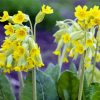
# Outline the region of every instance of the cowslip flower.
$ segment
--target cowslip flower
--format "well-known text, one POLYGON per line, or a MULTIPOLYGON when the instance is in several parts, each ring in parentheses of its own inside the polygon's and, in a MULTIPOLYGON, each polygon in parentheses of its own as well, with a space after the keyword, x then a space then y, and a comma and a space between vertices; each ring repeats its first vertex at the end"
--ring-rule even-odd
POLYGON ((67 34, 62 35, 63 42, 66 43, 70 41, 70 34, 66 33, 67 34))
POLYGON ((83 9, 80 5, 76 7, 75 10, 75 17, 79 18, 78 19, 78 20, 82 20, 86 19, 87 15, 87 6, 83 6, 83 9))
POLYGON ((96 61, 96 62, 100 62, 100 52, 97 52, 96 61))
POLYGON ((89 47, 93 46, 93 39, 87 39, 86 42, 86 46, 89 47))
POLYGON ((3 15, 4 16, 0 17, 0 21, 3 22, 7 21, 9 19, 9 15, 7 11, 5 11, 4 10, 3 15))
POLYGON ((55 50, 53 53, 53 54, 58 55, 60 55, 60 53, 61 55, 60 50, 55 50))
POLYGON ((12 19, 15 24, 22 24, 25 20, 25 15, 22 11, 18 11, 18 14, 14 15, 12 19))
POLYGON ((53 13, 53 9, 49 6, 44 5, 43 4, 42 9, 41 11, 46 14, 52 14, 53 13))
POLYGON ((13 55, 13 57, 16 61, 20 58, 24 56, 25 52, 25 48, 23 46, 19 46, 14 50, 13 55))
POLYGON ((9 23, 9 24, 4 26, 4 29, 6 29, 5 34, 8 35, 12 35, 14 33, 14 29, 11 23, 9 23))
POLYGON ((17 39, 23 40, 27 35, 26 29, 24 28, 19 28, 15 31, 17 39))
POLYGON ((80 54, 83 54, 84 52, 84 48, 82 44, 78 44, 77 46, 76 44, 76 49, 74 50, 80 54))
POLYGON ((1 49, 5 51, 5 50, 9 50, 12 46, 12 41, 8 38, 6 38, 1 46, 2 48, 1 49))
POLYGON ((4 53, 0 53, 0 67, 4 66, 5 65, 6 57, 4 53))

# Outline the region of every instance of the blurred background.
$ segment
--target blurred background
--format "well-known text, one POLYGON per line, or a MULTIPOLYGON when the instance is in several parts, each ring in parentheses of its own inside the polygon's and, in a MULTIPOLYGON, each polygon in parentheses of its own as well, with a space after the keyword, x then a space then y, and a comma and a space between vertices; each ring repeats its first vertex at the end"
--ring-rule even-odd
MULTIPOLYGON (((46 15, 46 16, 43 22, 39 24, 38 23, 37 30, 37 42, 39 45, 41 50, 43 61, 45 65, 45 67, 41 70, 44 70, 46 66, 47 66, 49 62, 51 62, 55 64, 57 63, 57 57, 52 54, 52 53, 55 49, 56 48, 56 44, 54 43, 54 39, 52 35, 56 32, 58 28, 55 26, 56 22, 57 21, 58 21, 70 18, 70 19, 74 19, 74 12, 75 6, 80 5, 88 5, 88 7, 91 7, 95 5, 100 5, 100 0, 0 0, 0 16, 2 16, 2 12, 5 10, 9 12, 10 15, 16 14, 18 10, 20 10, 29 15, 34 26, 34 20, 36 15, 40 10, 42 5, 45 4, 49 5, 54 9, 54 13, 50 15, 46 15)), ((18 95, 18 90, 17 90, 19 86, 17 74, 15 72, 7 76, 11 77, 11 79, 13 86, 14 86, 16 95, 18 95)), ((5 36, 4 35, 4 30, 3 28, 4 24, 0 23, 0 44, 2 44, 2 42, 5 36)), ((65 64, 63 68, 61 69, 65 69, 68 68, 68 64, 65 64)), ((78 63, 78 61, 75 62, 78 63)))

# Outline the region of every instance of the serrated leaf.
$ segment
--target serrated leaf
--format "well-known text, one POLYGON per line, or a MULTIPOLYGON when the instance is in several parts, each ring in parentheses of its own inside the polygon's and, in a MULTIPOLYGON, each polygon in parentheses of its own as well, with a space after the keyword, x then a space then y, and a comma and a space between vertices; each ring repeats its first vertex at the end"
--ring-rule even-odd
POLYGON ((9 82, 7 78, 4 74, 0 74, 0 100, 15 100, 15 97, 12 91, 10 82, 9 82))
MULTIPOLYGON (((66 100, 77 100, 78 93, 79 81, 79 80, 75 74, 70 71, 66 71, 62 73, 58 81, 58 91, 59 95, 62 100, 65 100, 64 93, 62 92, 66 90, 68 92, 66 92, 69 96, 70 98, 66 100)), ((66 98, 67 98, 67 97, 66 96, 66 98)))
POLYGON ((45 73, 51 77, 54 81, 56 83, 58 80, 60 69, 61 68, 57 65, 53 65, 55 64, 50 63, 45 71, 45 73))
MULTIPOLYGON (((56 87, 54 81, 50 78, 52 77, 50 77, 43 72, 39 70, 36 71, 37 75, 37 81, 36 79, 37 83, 37 100, 58 100, 58 97, 56 87)), ((32 77, 31 71, 27 77, 27 79, 25 85, 25 86, 22 92, 21 100, 32 100, 32 80, 30 79, 32 79, 31 75, 32 77)))

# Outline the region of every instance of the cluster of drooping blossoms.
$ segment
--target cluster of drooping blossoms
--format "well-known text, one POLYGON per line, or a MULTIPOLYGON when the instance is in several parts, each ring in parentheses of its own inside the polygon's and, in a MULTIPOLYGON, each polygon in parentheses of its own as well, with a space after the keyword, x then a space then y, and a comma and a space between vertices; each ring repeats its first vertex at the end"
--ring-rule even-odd
POLYGON ((36 44, 33 38, 33 35, 32 35, 30 27, 24 25, 23 22, 28 22, 30 20, 28 16, 29 15, 27 15, 20 11, 18 11, 18 13, 12 16, 9 16, 8 12, 4 10, 2 18, 1 16, 0 18, 0 22, 4 22, 7 21, 8 23, 8 24, 4 26, 5 32, 5 36, 6 34, 5 41, 4 39, 2 46, 1 44, 0 53, 0 68, 1 68, 3 72, 8 73, 6 72, 10 73, 12 71, 27 71, 32 68, 37 67, 42 67, 44 65, 41 58, 40 49, 37 44, 37 42, 36 44))
POLYGON ((100 42, 100 27, 99 29, 100 21, 100 10, 99 6, 95 6, 92 8, 91 8, 88 10, 87 6, 82 6, 84 7, 78 6, 75 9, 75 15, 76 19, 75 20, 67 19, 63 21, 58 21, 56 25, 60 28, 59 29, 54 35, 56 44, 57 42, 58 44, 56 50, 53 52, 54 54, 59 56, 59 58, 64 59, 61 61, 66 62, 68 62, 68 58, 70 57, 74 59, 77 59, 78 56, 81 55, 85 54, 84 61, 84 66, 87 67, 91 66, 93 57, 94 58, 96 58, 96 62, 100 62, 100 54, 99 50, 100 42), (98 32, 96 31, 98 28, 98 32))

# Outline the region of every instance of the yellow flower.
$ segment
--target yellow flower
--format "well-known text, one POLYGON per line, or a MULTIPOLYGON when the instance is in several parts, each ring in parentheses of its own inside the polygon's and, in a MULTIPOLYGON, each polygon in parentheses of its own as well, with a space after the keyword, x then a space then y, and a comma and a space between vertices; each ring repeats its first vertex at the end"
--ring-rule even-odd
POLYGON ((97 17, 93 19, 91 19, 91 23, 94 25, 100 25, 100 16, 98 17, 97 17))
POLYGON ((30 54, 31 57, 33 57, 37 55, 40 55, 40 49, 37 44, 36 46, 35 44, 35 47, 31 49, 30 54))
POLYGON ((70 36, 67 32, 66 34, 62 35, 63 42, 66 43, 70 41, 70 36))
POLYGON ((100 13, 99 6, 94 6, 94 7, 90 9, 89 14, 89 16, 93 18, 98 17, 100 16, 100 13))
POLYGON ((76 50, 74 50, 80 54, 83 54, 84 52, 84 48, 82 44, 78 44, 77 46, 76 44, 76 50))
POLYGON ((69 63, 68 58, 64 57, 63 60, 64 63, 68 63, 68 61, 69 63))
POLYGON ((53 13, 53 9, 49 6, 43 5, 42 8, 42 12, 46 14, 52 14, 53 13))
POLYGON ((53 54, 58 55, 60 55, 60 50, 55 50, 53 53, 53 54))
POLYGON ((92 39, 88 39, 87 41, 86 39, 86 46, 89 47, 93 46, 93 40, 92 39))
POLYGON ((20 72, 21 70, 20 66, 17 66, 12 69, 15 71, 20 72))
POLYGON ((96 58, 96 62, 100 62, 100 53, 98 51, 96 58))
POLYGON ((32 48, 32 50, 30 52, 30 56, 34 65, 34 66, 41 67, 44 65, 42 61, 42 59, 40 53, 40 48, 38 48, 37 44, 36 47, 32 48))
POLYGON ((12 41, 8 38, 6 39, 5 39, 3 44, 1 45, 2 49, 3 50, 7 50, 12 47, 12 41))
POLYGON ((10 22, 9 24, 4 26, 4 29, 6 29, 5 34, 8 35, 12 35, 14 33, 14 29, 12 25, 11 24, 10 22))
POLYGON ((22 46, 16 46, 18 47, 14 50, 13 55, 13 57, 16 61, 20 58, 24 56, 25 52, 25 48, 22 46))
POLYGON ((6 57, 4 53, 0 53, 0 67, 5 65, 6 57))
POLYGON ((78 20, 82 20, 86 19, 88 13, 87 12, 87 6, 83 6, 83 9, 80 5, 76 7, 75 10, 75 17, 79 18, 78 19, 78 20))
POLYGON ((12 71, 9 69, 4 69, 4 71, 2 72, 6 73, 10 73, 12 71))
POLYGON ((23 12, 19 11, 18 10, 18 14, 14 15, 12 20, 14 20, 12 21, 16 24, 22 24, 25 20, 25 14, 23 12))
POLYGON ((31 57, 28 57, 27 60, 29 70, 30 69, 34 67, 34 65, 33 61, 31 57))
POLYGON ((74 57, 73 51, 72 49, 69 53, 69 57, 72 57, 70 58, 74 57))
POLYGON ((7 11, 4 11, 3 14, 2 18, 1 16, 0 19, 1 17, 0 21, 3 22, 7 21, 9 19, 9 15, 7 11))
POLYGON ((15 31, 17 39, 23 40, 26 36, 27 34, 26 29, 22 28, 20 28, 15 31))

